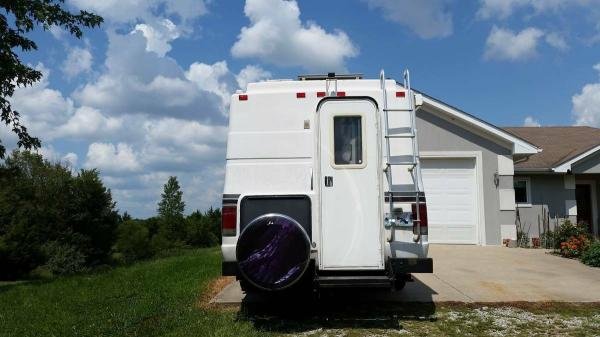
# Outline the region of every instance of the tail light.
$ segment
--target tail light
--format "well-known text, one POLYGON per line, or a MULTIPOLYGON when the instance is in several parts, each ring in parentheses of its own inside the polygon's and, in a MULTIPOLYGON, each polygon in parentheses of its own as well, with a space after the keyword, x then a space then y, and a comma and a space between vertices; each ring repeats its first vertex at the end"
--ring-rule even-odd
POLYGON ((234 205, 222 206, 221 226, 222 230, 222 236, 235 236, 236 234, 237 206, 234 205))
MULTIPOLYGON (((419 214, 420 234, 423 235, 428 235, 428 227, 427 208, 425 203, 419 203, 419 214)), ((418 223, 416 222, 417 216, 417 207, 416 203, 412 203, 412 217, 414 221, 413 224, 413 233, 418 235, 417 230, 418 226, 417 228, 418 223)))

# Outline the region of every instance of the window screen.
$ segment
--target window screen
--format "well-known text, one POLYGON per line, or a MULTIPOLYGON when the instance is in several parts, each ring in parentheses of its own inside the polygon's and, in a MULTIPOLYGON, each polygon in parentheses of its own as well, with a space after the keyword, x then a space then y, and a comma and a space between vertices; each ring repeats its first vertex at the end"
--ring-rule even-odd
POLYGON ((334 161, 336 165, 359 165, 363 163, 362 142, 362 129, 361 125, 362 121, 360 116, 336 116, 334 119, 334 161))
POLYGON ((528 185, 526 180, 514 180, 514 184, 515 198, 516 203, 527 203, 529 202, 528 198, 527 185, 528 185))

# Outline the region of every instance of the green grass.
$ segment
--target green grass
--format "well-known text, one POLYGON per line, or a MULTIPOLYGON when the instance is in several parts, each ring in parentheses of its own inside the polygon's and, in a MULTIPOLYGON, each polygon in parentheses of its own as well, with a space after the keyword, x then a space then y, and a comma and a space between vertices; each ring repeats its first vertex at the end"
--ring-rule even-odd
POLYGON ((198 308, 197 301, 209 282, 220 274, 220 251, 216 249, 193 250, 182 256, 161 259, 118 268, 102 273, 61 278, 48 282, 37 282, 13 285, 9 284, 0 285, 0 336, 191 336, 247 336, 260 335, 249 322, 235 322, 235 313, 209 311, 198 308))
POLYGON ((258 336, 273 335, 306 336, 503 336, 592 336, 600 334, 600 305, 550 304, 525 304, 520 308, 505 305, 489 306, 456 304, 432 305, 405 304, 401 305, 373 303, 367 305, 352 302, 352 292, 325 297, 318 302, 311 302, 304 298, 271 302, 261 305, 244 305, 240 308, 205 308, 198 305, 210 282, 220 275, 220 251, 214 248, 188 251, 182 255, 149 261, 94 274, 60 278, 51 281, 8 283, 0 283, 0 336, 258 336), (305 305, 297 306, 304 301, 305 305))

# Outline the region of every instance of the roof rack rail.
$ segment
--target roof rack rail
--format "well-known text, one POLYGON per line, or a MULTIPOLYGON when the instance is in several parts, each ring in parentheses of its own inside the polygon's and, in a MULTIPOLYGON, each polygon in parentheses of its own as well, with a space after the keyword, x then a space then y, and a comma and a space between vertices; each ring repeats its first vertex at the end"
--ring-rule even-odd
POLYGON ((302 81, 313 80, 320 80, 335 79, 348 80, 361 79, 363 78, 363 74, 359 73, 353 74, 343 74, 329 73, 327 74, 312 74, 298 75, 298 80, 302 81))

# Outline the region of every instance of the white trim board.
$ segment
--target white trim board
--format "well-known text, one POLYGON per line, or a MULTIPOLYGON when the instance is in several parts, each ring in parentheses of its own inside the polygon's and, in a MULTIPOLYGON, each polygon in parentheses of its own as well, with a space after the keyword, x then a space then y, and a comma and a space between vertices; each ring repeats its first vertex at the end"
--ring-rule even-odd
POLYGON ((425 159, 434 159, 439 158, 443 159, 460 158, 471 158, 475 159, 476 180, 477 186, 476 190, 477 194, 477 208, 478 220, 476 228, 476 232, 477 242, 475 243, 483 246, 487 245, 485 234, 485 211, 483 183, 483 170, 482 151, 420 151, 419 157, 425 159))
POLYGON ((563 163, 553 168, 554 173, 555 172, 560 172, 565 173, 572 169, 572 165, 599 151, 600 151, 600 145, 599 145, 563 163))

